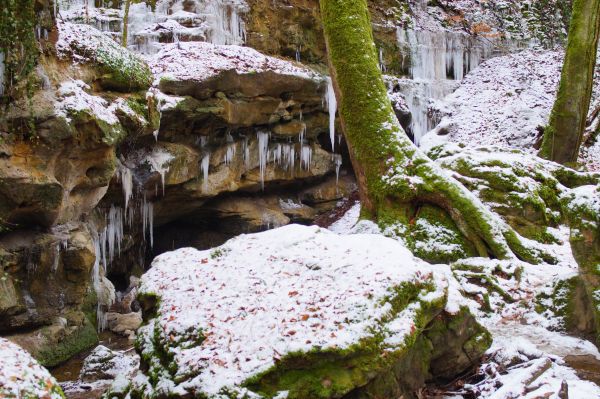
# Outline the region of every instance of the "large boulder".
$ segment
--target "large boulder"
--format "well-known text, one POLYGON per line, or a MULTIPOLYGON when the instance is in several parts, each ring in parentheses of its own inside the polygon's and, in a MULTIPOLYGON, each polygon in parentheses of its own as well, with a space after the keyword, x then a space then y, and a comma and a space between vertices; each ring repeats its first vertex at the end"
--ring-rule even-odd
POLYGON ((430 266, 414 257, 397 241, 378 235, 363 234, 340 236, 320 228, 290 225, 263 233, 239 236, 220 247, 205 251, 188 248, 164 254, 156 258, 151 269, 143 276, 139 296, 147 323, 139 330, 137 346, 142 358, 143 375, 134 379, 130 390, 142 396, 208 397, 212 398, 265 397, 310 398, 357 397, 416 397, 413 392, 432 376, 450 377, 472 365, 490 344, 490 336, 474 319, 447 281, 450 271, 446 266, 430 266))
POLYGON ((59 385, 49 372, 37 363, 25 350, 5 339, 0 338, 0 353, 2 353, 2 361, 0 364, 0 396, 7 398, 34 398, 63 399, 64 395, 59 385))
POLYGON ((45 366, 54 366, 97 342, 96 329, 90 320, 95 320, 94 308, 90 302, 95 296, 90 283, 93 268, 96 258, 92 238, 86 227, 80 224, 58 226, 50 233, 23 231, 7 233, 0 238, 0 271, 2 275, 2 282, 0 286, 0 333, 24 347, 45 366))

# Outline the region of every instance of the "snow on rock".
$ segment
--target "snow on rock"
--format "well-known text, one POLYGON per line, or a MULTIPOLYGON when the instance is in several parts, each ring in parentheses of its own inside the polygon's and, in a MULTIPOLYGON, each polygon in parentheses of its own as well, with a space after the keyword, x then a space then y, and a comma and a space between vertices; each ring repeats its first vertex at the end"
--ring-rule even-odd
POLYGON ((307 68, 295 63, 264 55, 251 48, 232 45, 215 45, 203 42, 190 42, 166 45, 150 61, 150 67, 157 80, 155 84, 161 79, 182 81, 187 80, 201 82, 217 76, 224 71, 233 71, 237 74, 252 74, 268 72, 273 72, 277 74, 310 79, 320 79, 320 75, 307 68))
POLYGON ((157 316, 141 329, 138 336, 142 357, 150 366, 151 381, 140 378, 141 389, 180 394, 187 392, 219 397, 219 393, 236 391, 244 381, 270 371, 293 353, 350 350, 363 339, 375 339, 380 351, 392 354, 410 345, 406 339, 421 328, 419 322, 425 302, 444 307, 448 293, 447 277, 450 270, 433 272, 433 267, 413 257, 409 251, 397 241, 375 234, 360 234, 341 236, 321 228, 289 225, 263 233, 238 236, 217 249, 205 251, 186 248, 161 255, 154 260, 152 267, 143 277, 140 292, 143 303, 158 303, 157 316), (417 287, 418 299, 414 296, 402 310, 391 305, 407 285, 417 287), (169 372, 158 362, 162 355, 171 359, 169 372))
POLYGON ((107 101, 100 97, 92 95, 87 93, 91 88, 81 80, 63 81, 58 90, 59 99, 55 104, 55 110, 58 115, 63 117, 70 123, 70 115, 82 112, 87 112, 110 125, 114 125, 119 124, 119 120, 114 112, 114 108, 109 108, 107 101))
MULTIPOLYGON (((151 81, 150 71, 144 60, 138 55, 121 46, 115 41, 92 26, 67 22, 57 23, 58 31, 58 40, 56 44, 56 50, 59 57, 65 59, 72 59, 74 63, 89 64, 102 69, 104 73, 109 75, 108 81, 103 84, 110 84, 109 88, 124 87, 138 89, 147 88, 151 81)), ((108 80, 103 75, 102 81, 108 80)))
POLYGON ((17 345, 3 338, 0 338, 0 353, 2 356, 0 363, 0 397, 7 398, 38 398, 59 399, 64 397, 62 391, 56 381, 45 368, 44 368, 27 352, 17 345))

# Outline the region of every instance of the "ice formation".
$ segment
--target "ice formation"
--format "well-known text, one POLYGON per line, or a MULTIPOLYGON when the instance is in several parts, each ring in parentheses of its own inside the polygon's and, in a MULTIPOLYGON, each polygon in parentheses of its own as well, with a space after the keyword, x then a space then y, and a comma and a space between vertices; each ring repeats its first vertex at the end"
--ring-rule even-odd
POLYGON ((494 46, 494 42, 469 36, 461 32, 416 30, 398 28, 397 33, 398 43, 403 52, 410 54, 410 75, 413 81, 403 86, 403 93, 412 116, 411 127, 414 137, 414 141, 418 145, 422 136, 439 122, 429 117, 428 111, 431 100, 442 99, 456 88, 456 82, 462 80, 465 74, 478 65, 486 58, 491 56, 494 46))
POLYGON ((148 201, 144 195, 142 202, 141 209, 142 225, 142 229, 143 239, 146 240, 146 237, 149 236, 150 248, 154 247, 153 246, 153 226, 154 214, 153 203, 148 201))
POLYGON ((270 136, 269 132, 257 131, 258 149, 260 174, 261 186, 264 190, 264 182, 268 157, 269 136, 270 136))
POLYGON ((210 164, 210 153, 206 153, 203 157, 201 161, 201 165, 200 165, 202 176, 203 174, 203 183, 202 188, 205 193, 208 189, 208 180, 210 164))
POLYGON ((159 148, 155 148, 151 153, 147 154, 145 161, 151 166, 151 170, 160 174, 161 179, 162 191, 163 196, 165 192, 165 182, 166 174, 169 169, 169 162, 173 159, 173 155, 166 151, 159 148))
POLYGON ((332 79, 329 76, 327 79, 326 102, 328 110, 329 116, 329 129, 331 144, 332 152, 334 152, 335 136, 335 116, 337 109, 337 103, 335 95, 335 91, 333 85, 332 79))
POLYGON ((119 180, 122 187, 124 197, 125 207, 127 211, 129 203, 133 195, 133 174, 131 170, 125 165, 120 161, 118 161, 116 173, 117 179, 119 180))
MULTIPOLYGON (((249 9, 244 0, 158 0, 154 11, 148 1, 130 4, 128 18, 127 41, 128 48, 144 54, 156 54, 164 43, 177 43, 181 41, 206 41, 214 44, 227 45, 242 45, 246 38, 245 22, 242 17, 249 9)), ((121 9, 111 9, 108 1, 102 1, 100 7, 96 7, 94 0, 62 0, 58 2, 60 14, 65 20, 92 25, 120 42, 123 30, 122 22, 124 11, 124 1, 121 9)))
POLYGON ((224 164, 229 165, 232 161, 236 153, 236 149, 237 147, 235 142, 233 138, 230 133, 227 133, 226 138, 227 146, 226 151, 224 155, 224 164))
POLYGON ((311 146, 309 145, 305 145, 301 144, 300 155, 300 160, 301 166, 304 170, 309 171, 310 171, 311 166, 312 152, 313 151, 311 146))
POLYGON ((342 163, 342 156, 339 154, 333 154, 333 161, 335 166, 336 176, 336 186, 338 185, 339 181, 339 176, 340 170, 342 163))

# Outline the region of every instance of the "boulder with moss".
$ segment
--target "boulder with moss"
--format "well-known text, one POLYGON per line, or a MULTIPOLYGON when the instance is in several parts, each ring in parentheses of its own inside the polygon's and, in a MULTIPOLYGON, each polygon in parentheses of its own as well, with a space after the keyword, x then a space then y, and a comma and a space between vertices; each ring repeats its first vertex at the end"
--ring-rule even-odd
POLYGON ((351 397, 416 397, 414 393, 429 377, 452 376, 469 367, 485 352, 491 341, 488 332, 476 322, 446 279, 450 272, 447 266, 431 266, 415 258, 397 241, 378 235, 361 234, 342 236, 320 228, 290 225, 263 233, 240 236, 215 249, 202 251, 187 248, 164 254, 156 258, 150 271, 143 276, 139 294, 147 324, 139 330, 137 344, 142 360, 142 374, 133 380, 131 391, 132 397, 154 395, 165 396, 223 398, 259 397, 318 398, 351 397))

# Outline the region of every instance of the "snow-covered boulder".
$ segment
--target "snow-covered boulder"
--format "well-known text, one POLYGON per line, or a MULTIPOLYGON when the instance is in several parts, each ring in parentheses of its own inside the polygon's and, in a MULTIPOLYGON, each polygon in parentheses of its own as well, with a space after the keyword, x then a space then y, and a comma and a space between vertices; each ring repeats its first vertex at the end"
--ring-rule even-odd
POLYGON ((340 397, 351 392, 395 397, 418 388, 432 371, 444 374, 451 368, 442 366, 450 362, 455 373, 469 366, 489 346, 489 335, 474 320, 466 308, 461 306, 460 296, 448 282, 449 269, 445 266, 432 266, 417 259, 398 241, 374 234, 338 235, 322 228, 291 225, 259 234, 238 236, 220 247, 206 251, 185 248, 158 256, 142 279, 140 298, 148 323, 138 331, 138 348, 141 354, 143 374, 134 379, 132 390, 146 394, 196 396, 214 398, 260 397, 317 398, 340 397))
POLYGON ((0 364, 0 397, 7 398, 36 398, 59 399, 64 398, 63 392, 56 381, 45 368, 44 368, 27 352, 17 345, 3 338, 0 338, 0 353, 2 357, 0 364))
POLYGON ((218 91, 228 94, 237 93, 248 97, 267 96, 276 96, 285 91, 292 93, 301 89, 307 90, 307 80, 317 86, 323 83, 321 75, 299 64, 265 55, 249 47, 215 45, 204 42, 190 42, 167 45, 150 60, 150 68, 159 82, 155 82, 161 90, 169 94, 190 95, 199 99, 209 98, 218 91))

